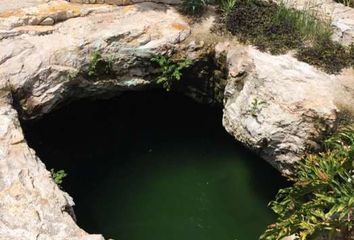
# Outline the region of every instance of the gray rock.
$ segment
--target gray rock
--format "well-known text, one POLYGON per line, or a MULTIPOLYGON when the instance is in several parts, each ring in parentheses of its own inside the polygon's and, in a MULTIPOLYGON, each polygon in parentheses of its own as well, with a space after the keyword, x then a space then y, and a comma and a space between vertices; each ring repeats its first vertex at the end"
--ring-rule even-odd
POLYGON ((13 89, 15 99, 19 101, 21 107, 20 111, 27 117, 38 117, 50 111, 58 105, 70 99, 88 96, 95 97, 116 95, 125 90, 141 89, 152 83, 150 58, 153 54, 162 53, 167 50, 173 51, 177 44, 189 35, 190 27, 174 9, 151 3, 143 3, 134 6, 122 7, 106 6, 103 11, 93 11, 85 17, 75 18, 50 26, 51 31, 42 36, 43 26, 26 26, 9 29, 15 33, 0 41, 0 213, 0 239, 83 240, 94 240, 103 239, 102 235, 90 235, 78 227, 71 216, 73 200, 56 186, 43 164, 26 144, 18 119, 17 113, 13 108, 12 99, 8 89, 13 89), (112 63, 115 78, 91 79, 85 78, 93 53, 98 51, 103 58, 112 63))
POLYGON ((41 25, 54 25, 55 22, 53 18, 49 17, 45 18, 40 24, 41 25))
POLYGON ((275 0, 278 2, 283 2, 290 7, 305 10, 311 12, 320 19, 324 21, 329 21, 333 31, 332 39, 336 41, 346 46, 347 46, 354 42, 354 8, 348 7, 336 2, 332 0, 297 0, 293 1, 275 0))
POLYGON ((337 85, 335 77, 326 74, 305 63, 300 62, 289 55, 273 56, 259 51, 251 47, 244 47, 231 45, 224 43, 217 46, 218 52, 226 52, 229 68, 229 79, 225 91, 225 105, 223 122, 226 130, 238 140, 256 152, 278 169, 285 174, 291 173, 293 163, 303 157, 305 153, 319 148, 319 143, 324 135, 335 127, 338 109, 335 103, 335 97, 332 89, 337 85))

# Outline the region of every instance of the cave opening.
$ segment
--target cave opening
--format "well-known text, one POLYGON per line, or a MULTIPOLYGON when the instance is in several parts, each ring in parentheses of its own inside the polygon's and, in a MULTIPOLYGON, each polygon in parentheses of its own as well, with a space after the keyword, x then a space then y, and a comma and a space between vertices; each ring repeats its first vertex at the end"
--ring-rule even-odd
POLYGON ((110 100, 79 100, 49 113, 39 120, 23 121, 22 125, 29 144, 49 169, 64 169, 68 175, 62 183, 62 189, 72 196, 76 204, 74 208, 78 225, 90 233, 100 233, 109 238, 124 240, 199 240, 246 240, 255 239, 276 219, 267 205, 279 189, 286 184, 280 174, 267 163, 247 150, 226 133, 222 125, 222 107, 199 104, 187 97, 180 94, 154 90, 142 92, 128 92, 110 100))

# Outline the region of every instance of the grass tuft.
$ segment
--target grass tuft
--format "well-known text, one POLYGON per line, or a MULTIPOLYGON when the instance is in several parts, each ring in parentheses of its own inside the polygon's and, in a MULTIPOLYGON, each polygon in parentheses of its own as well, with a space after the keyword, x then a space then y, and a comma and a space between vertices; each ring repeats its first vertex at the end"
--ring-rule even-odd
POLYGON ((220 7, 223 13, 227 15, 228 14, 235 8, 237 1, 238 0, 221 0, 220 5, 220 7))

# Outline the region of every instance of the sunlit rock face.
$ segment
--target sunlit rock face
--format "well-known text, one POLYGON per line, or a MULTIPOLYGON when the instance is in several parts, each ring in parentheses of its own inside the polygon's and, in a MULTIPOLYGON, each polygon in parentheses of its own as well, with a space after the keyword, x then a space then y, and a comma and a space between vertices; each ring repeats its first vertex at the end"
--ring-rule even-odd
MULTIPOLYGON (((152 3, 145 3, 123 7, 114 7, 110 5, 78 5, 60 1, 48 3, 50 5, 39 5, 38 10, 44 20, 48 17, 45 11, 51 11, 49 15, 62 15, 63 11, 78 16, 52 26, 30 25, 11 28, 6 32, 19 36, 5 38, 0 43, 1 54, 0 59, 2 84, 9 84, 18 96, 21 107, 28 116, 34 117, 49 111, 64 99, 114 93, 122 89, 137 89, 149 84, 152 72, 150 59, 156 54, 174 51, 176 44, 186 39, 190 33, 190 27, 176 11, 166 6, 152 3), (88 79, 87 75, 93 58, 95 54, 111 65, 111 73, 107 76, 96 76, 100 79, 88 79)), ((18 18, 27 18, 28 14, 19 14, 18 18)))
POLYGON ((308 64, 302 63, 290 56, 274 56, 260 52, 252 47, 247 47, 235 49, 226 43, 217 45, 218 51, 226 51, 230 75, 225 91, 224 124, 227 131, 237 139, 255 151, 285 174, 290 174, 292 170, 292 165, 302 157, 305 152, 315 151, 320 148, 319 143, 329 131, 335 128, 337 116, 339 110, 335 104, 336 97, 333 93, 333 86, 339 85, 336 78, 321 72, 308 64))
POLYGON ((33 150, 30 149, 24 139, 16 111, 12 108, 10 97, 4 95, 0 97, 0 203, 0 209, 1 213, 0 220, 0 231, 1 239, 50 239, 97 240, 104 239, 99 235, 89 235, 82 230, 75 224, 71 207, 73 202, 70 196, 60 190, 56 184, 51 179, 50 174, 46 169, 44 164, 37 158, 33 150))
POLYGON ((190 27, 177 12, 167 6, 147 3, 124 7, 119 7, 108 5, 76 5, 61 1, 55 1, 34 7, 0 11, 1 40, 0 45, 0 161, 0 239, 42 239, 61 240, 65 239, 88 240, 104 239, 99 235, 89 235, 75 224, 71 207, 73 203, 72 199, 57 187, 43 164, 25 142, 14 106, 18 104, 19 109, 24 118, 34 118, 49 112, 59 104, 74 99, 85 97, 109 96, 117 94, 122 91, 142 89, 150 85, 153 80, 150 75, 155 72, 150 63, 150 58, 155 54, 168 52, 173 52, 179 42, 183 41, 190 33, 190 27), (109 59, 112 66, 112 73, 108 76, 86 77, 92 55, 98 51, 102 58, 109 59), (55 25, 41 25, 42 21, 49 18, 54 20, 55 25))
MULTIPOLYGON (((338 113, 343 105, 351 111, 354 94, 353 86, 354 76, 350 70, 339 76, 328 75, 304 63, 299 62, 289 55, 275 56, 260 52, 251 47, 242 46, 232 39, 228 41, 210 33, 208 28, 195 27, 191 24, 173 8, 162 4, 146 3, 124 6, 100 4, 78 4, 65 1, 5 1, 0 2, 0 204, 0 237, 6 239, 101 239, 99 235, 89 235, 79 228, 72 219, 72 200, 54 184, 43 164, 25 142, 14 106, 18 109, 22 118, 37 118, 51 111, 60 105, 79 98, 110 97, 129 90, 141 90, 155 86, 157 69, 152 66, 150 59, 157 54, 180 54, 199 61, 203 52, 216 53, 216 60, 225 56, 224 68, 228 74, 224 100, 224 125, 227 131, 239 141, 255 151, 283 173, 290 173, 292 164, 310 150, 316 150, 324 134, 335 128, 338 113), (88 75, 92 65, 92 57, 98 54, 104 63, 110 65, 110 73, 88 75)), ((354 16, 349 14, 345 21, 347 27, 354 16)))

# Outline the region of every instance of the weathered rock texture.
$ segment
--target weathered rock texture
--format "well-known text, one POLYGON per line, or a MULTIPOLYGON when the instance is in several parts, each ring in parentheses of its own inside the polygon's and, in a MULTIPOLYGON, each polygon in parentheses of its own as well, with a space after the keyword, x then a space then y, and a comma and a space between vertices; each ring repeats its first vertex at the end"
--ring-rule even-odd
POLYGON ((17 113, 12 106, 11 99, 8 94, 0 93, 0 191, 0 240, 13 239, 46 239, 61 240, 65 239, 80 240, 95 240, 104 239, 99 235, 88 235, 76 225, 71 215, 73 202, 70 196, 60 190, 56 184, 50 179, 50 174, 46 169, 44 164, 36 157, 34 152, 26 144, 18 119, 17 113))
POLYGON ((187 23, 173 10, 164 6, 151 3, 143 3, 138 5, 112 8, 108 5, 105 13, 91 14, 85 17, 71 19, 51 27, 51 32, 44 35, 31 28, 31 33, 5 39, 0 42, 0 57, 1 67, 0 76, 3 84, 7 83, 17 95, 24 113, 31 117, 46 113, 65 99, 113 93, 120 89, 129 89, 140 88, 149 83, 149 75, 152 71, 150 60, 154 54, 161 53, 174 50, 174 45, 184 40, 190 33, 190 29, 187 23), (86 79, 84 75, 88 70, 92 57, 98 53, 104 59, 112 65, 112 75, 103 79, 86 79))
POLYGON ((76 4, 58 0, 49 2, 28 0, 15 3, 5 0, 0 3, 0 239, 54 239, 102 239, 101 235, 91 235, 78 228, 71 217, 73 201, 55 185, 44 165, 26 145, 14 106, 18 108, 22 118, 36 118, 51 111, 59 105, 83 97, 108 97, 129 90, 137 90, 155 86, 156 70, 149 61, 154 54, 186 54, 198 62, 205 53, 216 54, 215 59, 222 59, 226 56, 223 69, 215 69, 214 77, 223 75, 226 68, 228 74, 225 95, 224 124, 227 131, 244 144, 257 152, 284 173, 289 173, 293 162, 301 158, 307 150, 316 149, 323 134, 334 127, 341 106, 350 111, 350 103, 354 101, 354 76, 350 69, 340 76, 328 75, 304 63, 299 62, 289 55, 275 56, 260 52, 251 47, 242 46, 233 40, 212 46, 217 41, 226 41, 209 33, 212 17, 192 26, 173 8, 153 3, 144 3, 126 6, 119 6, 99 4, 76 4), (110 64, 109 72, 101 74, 93 65, 93 56, 99 57, 101 64, 110 64), (345 96, 345 102, 340 96, 345 96))
MULTIPOLYGON (((79 228, 70 216, 72 201, 68 195, 60 190, 52 180, 44 165, 27 146, 9 93, 11 89, 23 115, 29 117, 37 117, 53 109, 57 104, 82 97, 116 94, 123 90, 140 89, 150 84, 152 68, 150 62, 151 55, 168 51, 173 52, 176 45, 190 34, 190 27, 176 11, 164 6, 151 3, 144 3, 137 5, 124 7, 102 6, 90 6, 90 12, 83 17, 76 17, 46 28, 44 33, 42 27, 25 25, 20 28, 8 25, 7 31, 14 32, 12 36, 7 35, 0 43, 0 90, 2 94, 0 101, 0 239, 19 239, 23 240, 31 239, 65 240, 70 239, 85 240, 102 239, 101 236, 89 235, 79 228), (112 64, 112 74, 108 77, 88 79, 86 74, 95 51, 112 64)), ((81 12, 86 10, 87 6, 71 5, 67 2, 59 1, 45 6, 40 4, 39 9, 52 9, 55 17, 59 9, 67 9, 64 11, 81 12)), ((0 21, 3 26, 10 21, 10 17, 0 21)), ((27 15, 16 15, 16 20, 27 15)), ((44 13, 39 19, 47 17, 44 13)))
POLYGON ((227 43, 217 45, 218 52, 227 52, 227 61, 229 65, 230 77, 225 90, 224 126, 228 132, 250 148, 254 150, 276 167, 286 174, 290 173, 291 167, 294 162, 299 160, 304 152, 319 149, 319 140, 330 130, 335 127, 338 109, 335 104, 335 96, 332 92, 333 86, 337 85, 335 77, 324 73, 307 64, 302 63, 290 56, 273 56, 259 51, 251 47, 241 47, 237 48, 227 43))

